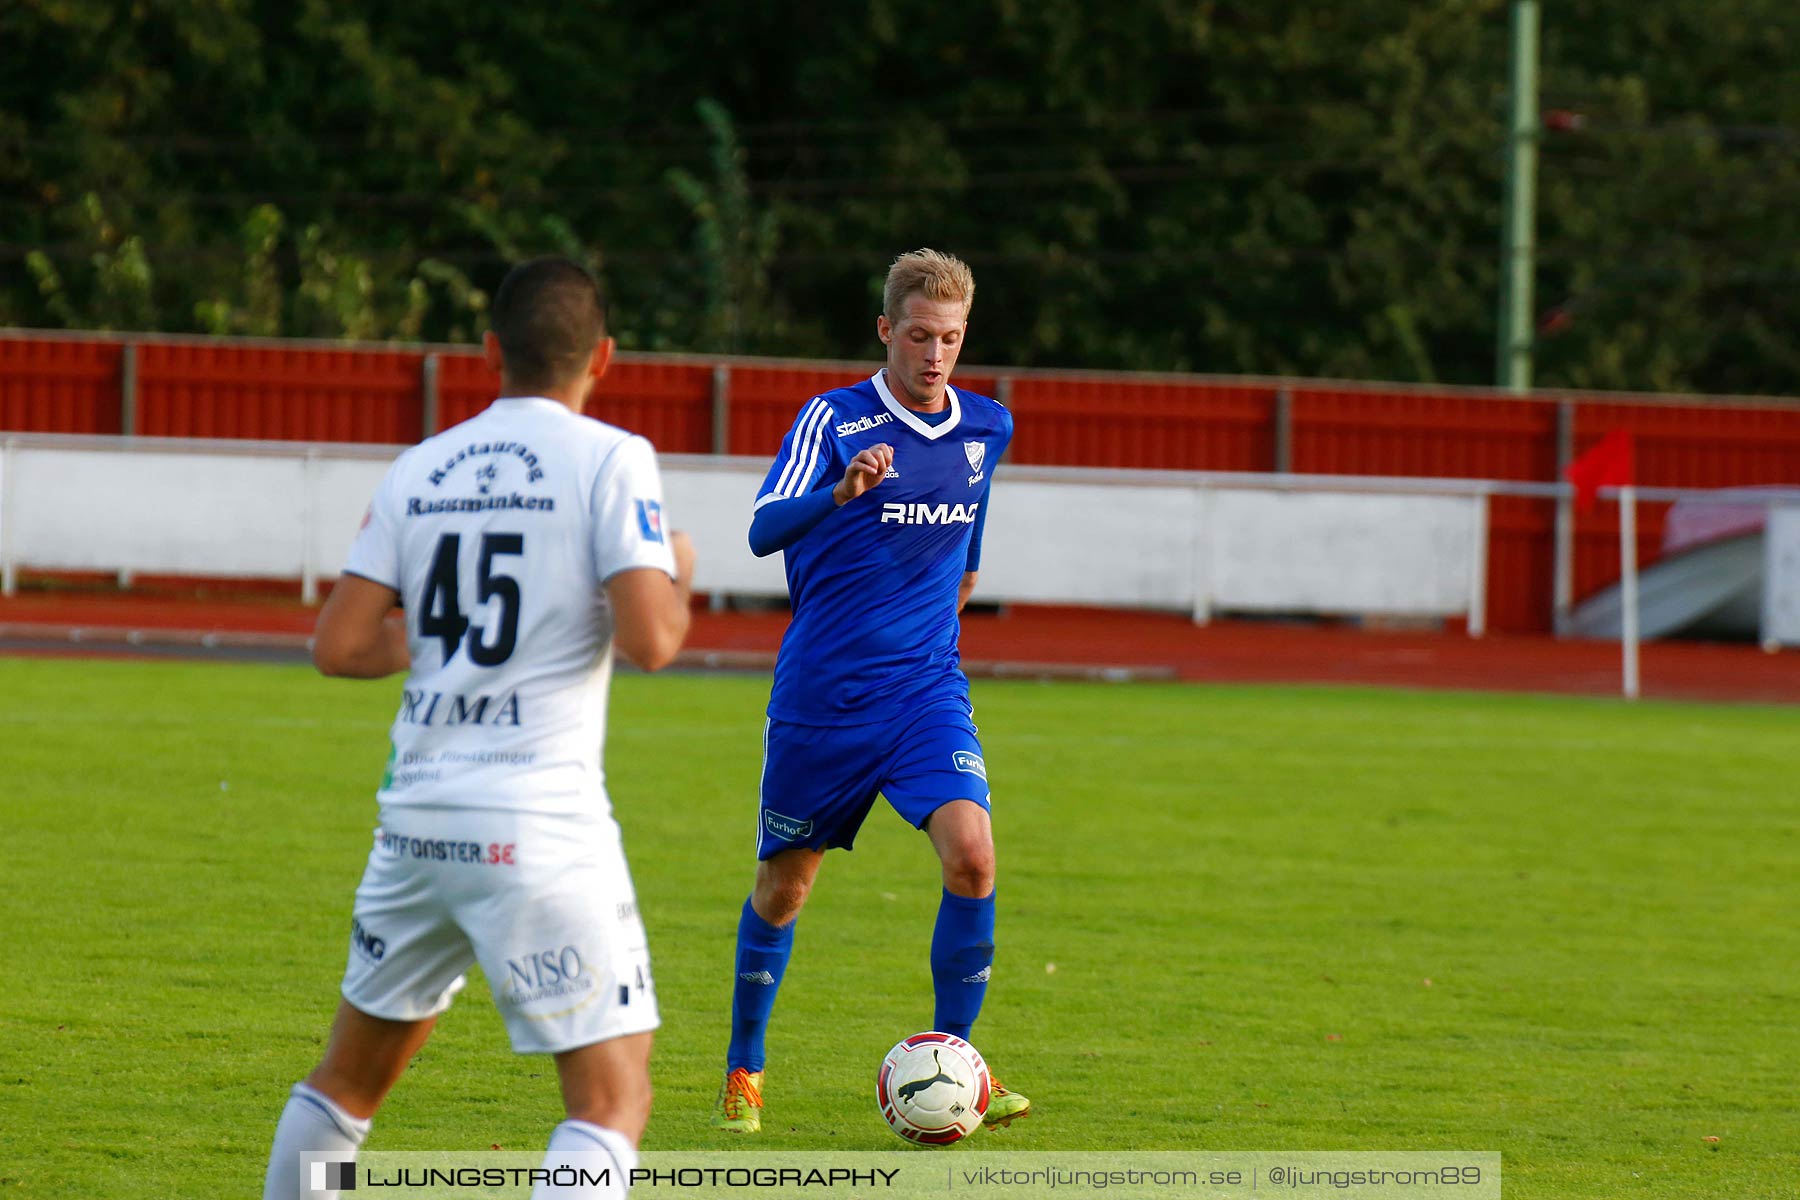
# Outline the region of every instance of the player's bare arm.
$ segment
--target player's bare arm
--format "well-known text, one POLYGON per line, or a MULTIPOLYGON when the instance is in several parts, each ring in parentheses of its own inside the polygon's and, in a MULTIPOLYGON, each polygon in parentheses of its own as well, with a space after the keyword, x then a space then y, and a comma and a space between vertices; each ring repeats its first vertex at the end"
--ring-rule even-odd
POLYGON ((833 497, 838 506, 842 506, 879 484, 885 477, 893 462, 894 450, 890 444, 881 443, 858 452, 849 462, 843 478, 833 487, 833 497))
POLYGON ((400 597, 393 589, 360 576, 345 573, 331 591, 321 611, 314 633, 312 655, 315 666, 323 675, 369 679, 380 678, 408 670, 410 663, 403 620, 389 618, 395 614, 400 597))
POLYGON ((975 571, 968 571, 963 574, 959 588, 957 606, 958 614, 963 610, 975 589, 979 573, 975 571))
POLYGON ((605 584, 615 621, 614 644, 617 651, 642 670, 656 671, 672 662, 684 642, 690 623, 690 603, 695 556, 691 541, 683 531, 670 533, 670 547, 678 571, 675 580, 656 568, 634 568, 614 574, 605 584))

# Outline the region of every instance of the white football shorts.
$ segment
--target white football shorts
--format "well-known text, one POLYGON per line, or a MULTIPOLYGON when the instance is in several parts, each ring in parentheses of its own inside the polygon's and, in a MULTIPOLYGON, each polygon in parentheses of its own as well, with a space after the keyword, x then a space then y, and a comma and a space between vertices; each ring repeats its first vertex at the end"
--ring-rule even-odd
POLYGON ((659 1020, 647 944, 616 823, 608 816, 593 818, 548 817, 500 810, 395 808, 384 813, 354 905, 350 947, 342 994, 351 1005, 374 1017, 410 1021, 436 1016, 448 1007, 471 963, 480 962, 517 1053, 553 1053, 656 1028, 659 1020))

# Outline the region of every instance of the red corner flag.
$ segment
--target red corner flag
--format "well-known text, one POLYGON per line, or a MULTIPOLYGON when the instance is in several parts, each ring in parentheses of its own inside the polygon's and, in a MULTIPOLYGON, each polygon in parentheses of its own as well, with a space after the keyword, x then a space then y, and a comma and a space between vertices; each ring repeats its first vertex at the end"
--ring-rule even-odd
POLYGON ((1630 433, 1623 430, 1613 430, 1566 468, 1565 477, 1576 487, 1576 507, 1579 514, 1591 512, 1596 502, 1598 489, 1603 486, 1619 486, 1632 483, 1634 474, 1633 445, 1630 433))

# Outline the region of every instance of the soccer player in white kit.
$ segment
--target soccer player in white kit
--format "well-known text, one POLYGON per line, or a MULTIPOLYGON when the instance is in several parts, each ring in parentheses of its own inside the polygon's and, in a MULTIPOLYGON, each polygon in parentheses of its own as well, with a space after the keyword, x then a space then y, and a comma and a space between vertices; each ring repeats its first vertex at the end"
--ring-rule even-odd
POLYGON ((532 1196, 622 1196, 650 1110, 649 1051, 658 1016, 643 925, 604 784, 602 749, 613 649, 648 671, 670 663, 687 633, 693 553, 684 535, 665 531, 655 454, 646 440, 579 414, 613 350, 596 281, 569 259, 539 259, 514 268, 497 291, 483 351, 502 379, 501 395, 485 412, 406 451, 386 474, 317 627, 313 659, 323 674, 375 679, 407 670, 369 863, 355 897, 342 999, 322 1062, 293 1089, 274 1136, 264 1200, 337 1196, 301 1169, 303 1152, 352 1158, 380 1104, 479 961, 516 1052, 554 1055, 567 1117, 551 1134, 547 1161, 611 1164, 607 1187, 559 1190, 540 1181, 532 1196))

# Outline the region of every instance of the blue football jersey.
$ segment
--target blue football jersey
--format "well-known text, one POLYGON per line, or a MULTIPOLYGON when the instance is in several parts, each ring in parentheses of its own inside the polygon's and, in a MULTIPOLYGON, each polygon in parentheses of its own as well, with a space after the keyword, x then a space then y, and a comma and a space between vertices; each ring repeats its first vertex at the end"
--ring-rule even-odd
POLYGON ((868 380, 815 397, 803 406, 760 490, 757 506, 836 486, 856 452, 882 442, 895 447, 892 468, 880 483, 828 515, 784 551, 793 618, 780 646, 768 714, 778 721, 826 725, 884 722, 933 707, 968 703, 968 681, 959 668, 957 599, 963 573, 978 567, 974 533, 988 499, 991 475, 1013 436, 1013 419, 1005 407, 987 397, 947 387, 947 415, 920 416, 896 401, 880 372, 868 380))

